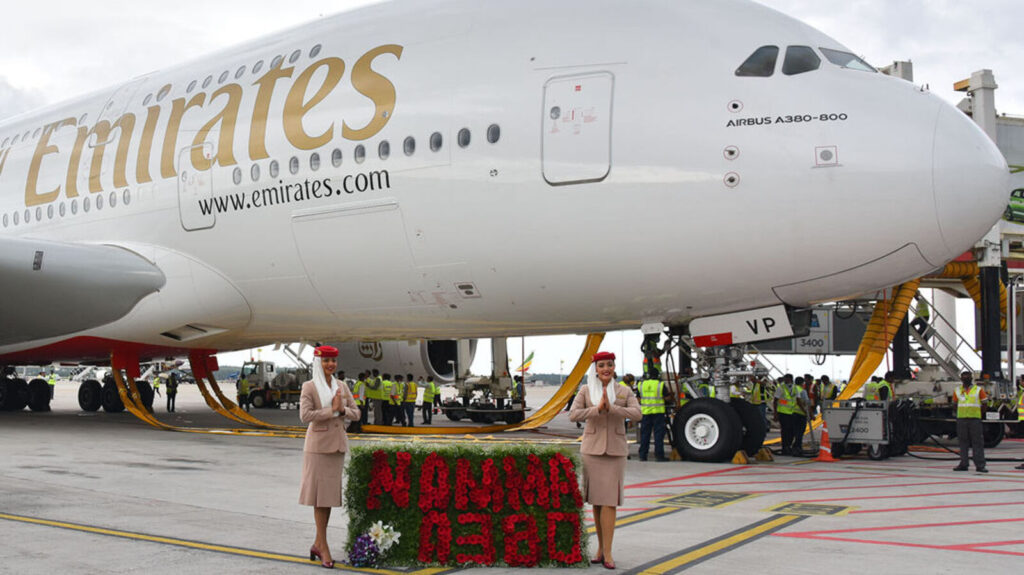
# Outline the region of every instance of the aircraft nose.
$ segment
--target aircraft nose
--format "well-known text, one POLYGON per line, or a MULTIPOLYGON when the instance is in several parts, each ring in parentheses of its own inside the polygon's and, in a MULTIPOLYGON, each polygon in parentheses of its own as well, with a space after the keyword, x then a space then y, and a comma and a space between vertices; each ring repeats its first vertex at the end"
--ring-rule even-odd
POLYGON ((958 257, 984 235, 1000 217, 1008 202, 1010 184, 1008 167, 1003 156, 994 143, 970 118, 951 106, 942 106, 937 117, 934 135, 932 175, 936 214, 941 235, 947 249, 949 259, 958 257))

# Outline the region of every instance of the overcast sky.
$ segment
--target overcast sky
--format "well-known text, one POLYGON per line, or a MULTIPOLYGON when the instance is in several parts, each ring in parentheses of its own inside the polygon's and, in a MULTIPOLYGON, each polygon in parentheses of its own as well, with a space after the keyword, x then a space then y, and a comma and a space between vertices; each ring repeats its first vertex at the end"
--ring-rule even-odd
MULTIPOLYGON (((85 2, 78 0, 47 0, 13 3, 4 9, 4 34, 0 35, 0 117, 6 117, 76 95, 86 93, 254 38, 370 2, 366 0, 244 0, 177 0, 172 3, 120 0, 85 2)), ((993 68, 998 83, 997 104, 999 111, 1024 115, 1024 74, 1013 77, 1024 53, 1020 24, 1024 21, 1024 2, 1017 0, 856 0, 761 0, 765 4, 804 21, 829 34, 878 67, 899 59, 911 59, 915 66, 915 82, 930 85, 932 91, 955 103, 960 97, 951 90, 952 83, 981 68, 993 68)))
MULTIPOLYGON (((102 0, 94 3, 77 0, 46 0, 7 4, 4 9, 4 33, 0 35, 0 119, 106 87, 147 72, 177 64, 229 46, 369 2, 365 0, 242 0, 179 0, 159 3, 136 0, 102 0)), ((916 84, 929 84, 932 91, 954 103, 962 96, 952 91, 952 84, 981 68, 992 68, 1000 87, 995 96, 998 111, 1024 116, 1024 73, 1014 74, 1024 58, 1024 41, 1020 26, 1024 21, 1024 3, 1020 0, 761 0, 765 4, 811 24, 841 42, 878 67, 907 58, 914 62, 916 84)), ((526 343, 528 349, 537 348, 535 370, 557 373, 562 359, 569 368, 577 355, 582 340, 570 337, 526 343)), ((635 349, 640 334, 631 334, 623 344, 617 335, 609 339, 609 350, 635 349)), ((638 369, 639 352, 630 352, 628 369, 638 369)))

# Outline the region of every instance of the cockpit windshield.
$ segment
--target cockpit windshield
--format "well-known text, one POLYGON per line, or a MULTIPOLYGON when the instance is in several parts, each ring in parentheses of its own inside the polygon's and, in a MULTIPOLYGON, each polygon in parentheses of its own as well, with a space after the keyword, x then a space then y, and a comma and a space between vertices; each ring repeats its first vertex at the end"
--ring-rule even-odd
POLYGON ((735 72, 735 76, 760 77, 768 77, 773 74, 779 51, 778 46, 762 46, 753 52, 740 66, 735 72))
POLYGON ((788 46, 783 64, 782 71, 784 75, 794 75, 812 71, 818 69, 820 65, 820 59, 809 46, 788 46))
POLYGON ((819 47, 820 51, 831 63, 841 67, 856 70, 870 72, 876 72, 878 71, 865 61, 857 56, 851 53, 843 51, 819 47))

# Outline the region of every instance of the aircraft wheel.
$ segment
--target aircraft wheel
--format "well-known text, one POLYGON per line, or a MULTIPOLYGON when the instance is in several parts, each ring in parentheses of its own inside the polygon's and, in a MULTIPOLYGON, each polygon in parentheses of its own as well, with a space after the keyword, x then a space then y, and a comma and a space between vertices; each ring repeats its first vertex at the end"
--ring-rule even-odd
POLYGON ((105 412, 112 413, 119 413, 124 411, 125 407, 120 397, 116 384, 112 381, 108 381, 103 384, 101 396, 102 398, 102 405, 105 412))
POLYGON ((81 383, 78 393, 78 401, 80 406, 83 411, 94 412, 98 410, 102 405, 102 388, 99 382, 95 380, 86 380, 81 383))
POLYGON ((867 453, 868 457, 873 460, 881 460, 885 459, 889 456, 888 447, 887 445, 877 444, 872 444, 868 446, 867 453))
POLYGON ((1005 425, 1001 424, 983 424, 982 428, 983 432, 983 443, 985 448, 994 448, 1005 438, 1005 425))
POLYGON ((28 385, 24 379, 16 378, 7 381, 7 393, 4 404, 4 409, 10 411, 20 411, 24 409, 29 402, 29 390, 28 385))
POLYGON ((50 411, 50 387, 47 381, 38 378, 33 380, 28 384, 29 388, 29 397, 28 406, 32 411, 41 412, 50 411))
POLYGON ((730 400, 729 404, 738 415, 742 423, 743 431, 741 443, 741 447, 747 454, 751 456, 755 455, 762 446, 767 433, 760 411, 757 407, 742 399, 735 398, 730 400))
POLYGON ((743 438, 743 426, 739 415, 724 402, 710 398, 698 398, 687 403, 673 420, 673 432, 676 448, 685 460, 708 462, 718 462, 730 460, 739 448, 743 438))
POLYGON ((153 405, 155 394, 150 383, 144 380, 136 380, 136 387, 139 393, 140 399, 144 407, 151 412, 153 411, 153 405))
POLYGON ((266 407, 267 403, 263 393, 253 392, 250 398, 251 405, 255 408, 262 408, 266 407))
POLYGON ((1019 438, 1024 437, 1024 422, 1019 422, 1017 423, 1013 423, 1007 424, 1007 433, 1010 437, 1015 438, 1019 438))

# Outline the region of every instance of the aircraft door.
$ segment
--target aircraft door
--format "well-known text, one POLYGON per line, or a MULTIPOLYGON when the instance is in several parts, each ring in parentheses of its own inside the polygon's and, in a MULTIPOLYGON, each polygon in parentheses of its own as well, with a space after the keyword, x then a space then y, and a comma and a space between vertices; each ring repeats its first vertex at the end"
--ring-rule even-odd
MULTIPOLYGON (((203 170, 196 170, 192 164, 191 155, 195 147, 191 146, 182 149, 179 153, 178 162, 178 192, 180 221, 185 231, 192 231, 212 228, 216 221, 215 206, 212 196, 213 187, 212 176, 213 169, 203 170)), ((208 160, 214 157, 214 149, 212 143, 204 142, 201 146, 203 156, 208 160)))
POLYGON ((544 178, 550 185, 562 185, 601 181, 609 174, 611 165, 611 129, 614 76, 607 71, 577 75, 554 77, 545 82, 544 93, 542 152, 542 169, 544 178))

